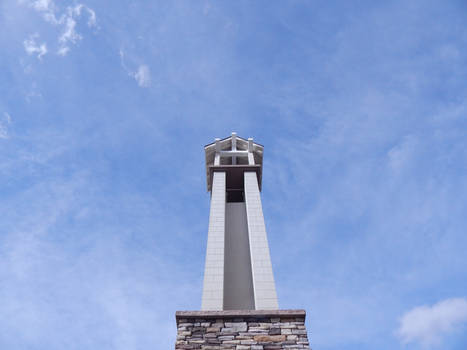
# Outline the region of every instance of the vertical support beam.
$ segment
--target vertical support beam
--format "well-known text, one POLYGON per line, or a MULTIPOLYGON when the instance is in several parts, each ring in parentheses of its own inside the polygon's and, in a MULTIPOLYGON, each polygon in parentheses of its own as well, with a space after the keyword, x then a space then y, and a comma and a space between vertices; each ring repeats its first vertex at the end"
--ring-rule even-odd
MULTIPOLYGON (((231 149, 232 151, 236 151, 237 150, 236 141, 237 141, 236 138, 237 134, 234 132, 232 132, 231 137, 231 141, 232 145, 231 149)), ((237 161, 236 156, 232 156, 232 165, 236 165, 237 163, 237 161)))
POLYGON ((248 138, 248 152, 253 152, 253 138, 248 138))
POLYGON ((255 164, 254 160, 253 149, 253 138, 248 138, 248 163, 249 165, 253 165, 255 164))
POLYGON ((220 144, 220 140, 221 139, 217 138, 215 140, 215 152, 214 165, 220 165, 220 153, 221 149, 220 144))
POLYGON ((255 308, 258 310, 274 310, 278 309, 278 303, 274 280, 266 231, 257 177, 256 172, 244 172, 244 187, 250 246, 253 285, 255 297, 255 308))
POLYGON ((225 227, 226 185, 226 172, 214 172, 212 181, 211 200, 206 257, 201 310, 223 310, 224 282, 224 253, 225 227))

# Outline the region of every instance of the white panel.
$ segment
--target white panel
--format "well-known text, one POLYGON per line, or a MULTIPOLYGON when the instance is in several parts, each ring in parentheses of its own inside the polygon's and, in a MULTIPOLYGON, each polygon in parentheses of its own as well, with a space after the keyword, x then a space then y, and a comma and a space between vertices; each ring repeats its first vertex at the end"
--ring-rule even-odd
POLYGON ((211 193, 211 201, 209 222, 207 247, 203 288, 202 303, 201 310, 223 310, 224 260, 225 215, 226 176, 225 172, 214 172, 211 193))
POLYGON ((257 310, 263 310, 278 309, 278 303, 269 251, 260 195, 256 172, 244 172, 245 197, 247 216, 251 258, 253 284, 255 297, 255 306, 257 310))

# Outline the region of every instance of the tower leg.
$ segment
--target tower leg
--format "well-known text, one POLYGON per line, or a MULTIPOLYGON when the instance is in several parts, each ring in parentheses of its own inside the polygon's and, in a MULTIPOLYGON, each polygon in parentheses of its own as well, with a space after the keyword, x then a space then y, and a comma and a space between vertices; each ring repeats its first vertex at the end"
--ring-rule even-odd
POLYGON ((226 172, 214 172, 212 185, 210 211, 207 247, 203 288, 202 303, 201 310, 223 310, 224 281, 224 262, 225 228, 226 184, 226 172))
POLYGON ((253 284, 255 299, 255 306, 256 310, 278 310, 278 303, 267 238, 257 177, 256 172, 244 172, 244 188, 246 207, 248 225, 251 259, 253 284))

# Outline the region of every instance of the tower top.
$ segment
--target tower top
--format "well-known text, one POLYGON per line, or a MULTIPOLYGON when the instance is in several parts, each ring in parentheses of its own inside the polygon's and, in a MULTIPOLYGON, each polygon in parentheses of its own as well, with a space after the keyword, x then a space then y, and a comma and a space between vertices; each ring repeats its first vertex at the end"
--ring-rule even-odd
POLYGON ((245 139, 232 132, 231 136, 222 139, 216 138, 214 142, 209 144, 204 147, 205 151, 206 170, 207 182, 207 190, 211 192, 212 186, 212 180, 213 172, 221 170, 239 171, 243 173, 245 170, 257 172, 259 189, 261 189, 263 154, 264 146, 260 144, 253 142, 253 138, 245 139))

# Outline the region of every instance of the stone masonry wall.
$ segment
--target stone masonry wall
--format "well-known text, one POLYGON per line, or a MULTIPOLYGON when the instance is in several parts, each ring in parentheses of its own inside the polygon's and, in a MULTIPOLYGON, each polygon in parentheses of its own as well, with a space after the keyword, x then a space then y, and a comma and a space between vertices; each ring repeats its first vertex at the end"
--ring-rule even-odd
POLYGON ((180 311, 176 312, 177 330, 177 338, 175 346, 175 350, 188 349, 213 350, 249 350, 310 349, 305 324, 305 318, 306 314, 304 310, 230 310, 228 311, 180 311))

